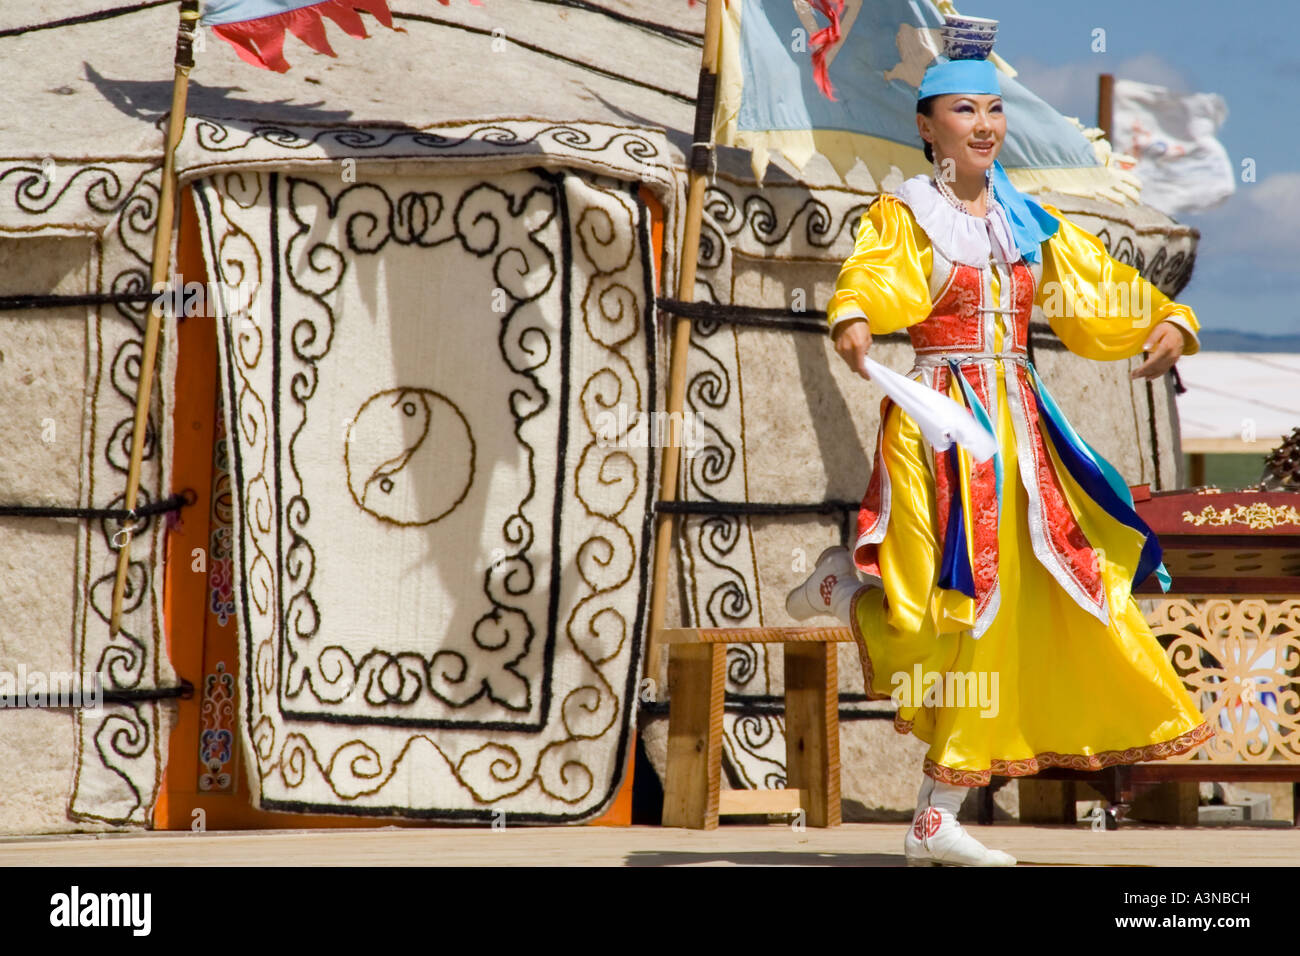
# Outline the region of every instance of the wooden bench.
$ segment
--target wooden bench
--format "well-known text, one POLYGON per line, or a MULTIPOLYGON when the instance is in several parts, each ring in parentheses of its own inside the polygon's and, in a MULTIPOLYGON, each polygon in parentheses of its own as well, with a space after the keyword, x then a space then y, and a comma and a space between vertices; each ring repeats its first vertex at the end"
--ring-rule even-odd
POLYGON ((656 640, 668 646, 669 732, 662 825, 699 829, 716 829, 720 815, 805 813, 807 826, 834 827, 841 823, 837 643, 854 641, 848 627, 777 627, 771 628, 701 628, 663 629, 656 640), (784 647, 786 765, 787 785, 785 790, 720 790, 726 646, 735 643, 782 643, 784 647))
MULTIPOLYGON (((1076 800, 1088 798, 1078 793, 1077 784, 1087 784, 1108 803, 1106 829, 1115 829, 1119 822, 1129 821, 1129 812, 1139 794, 1161 784, 1177 784, 1175 791, 1164 794, 1158 806, 1152 807, 1159 815, 1142 818, 1184 827, 1198 826, 1199 783, 1203 781, 1244 783, 1265 782, 1288 782, 1292 784, 1293 826, 1300 829, 1300 764, 1279 760, 1234 764, 1204 759, 1184 762, 1163 761, 1114 766, 1097 771, 1085 771, 1049 768, 1031 777, 1020 779, 1020 822, 1075 825, 1078 821, 1076 800)), ((984 789, 978 809, 978 822, 985 826, 994 823, 993 785, 984 789)))

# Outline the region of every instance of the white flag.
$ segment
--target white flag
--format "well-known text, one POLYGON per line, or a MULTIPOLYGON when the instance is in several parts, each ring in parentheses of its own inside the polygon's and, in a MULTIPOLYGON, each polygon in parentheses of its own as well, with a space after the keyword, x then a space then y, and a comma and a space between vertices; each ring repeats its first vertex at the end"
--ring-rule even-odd
POLYGON ((1235 191, 1234 168, 1227 152, 1215 135, 1227 117, 1227 106, 1221 95, 1210 93, 1179 95, 1163 87, 1126 80, 1115 80, 1113 108, 1114 150, 1137 159, 1136 165, 1121 163, 1121 168, 1131 171, 1142 181, 1141 201, 1171 216, 1179 212, 1204 210, 1219 204, 1235 191))

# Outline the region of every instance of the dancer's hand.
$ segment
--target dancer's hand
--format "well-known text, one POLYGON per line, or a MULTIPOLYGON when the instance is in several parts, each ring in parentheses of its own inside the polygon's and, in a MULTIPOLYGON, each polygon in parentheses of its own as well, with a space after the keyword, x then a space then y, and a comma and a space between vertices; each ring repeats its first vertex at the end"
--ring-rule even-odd
POLYGON ((1169 371, 1184 351, 1184 336, 1180 329, 1171 322, 1161 322, 1154 328, 1144 344, 1144 350, 1150 353, 1145 362, 1131 372, 1131 379, 1142 377, 1149 379, 1155 379, 1169 371))
POLYGON ((870 381, 870 377, 864 369, 862 359, 866 357, 872 342, 872 336, 866 319, 855 319, 845 323, 837 329, 834 339, 834 346, 837 352, 857 374, 870 381))

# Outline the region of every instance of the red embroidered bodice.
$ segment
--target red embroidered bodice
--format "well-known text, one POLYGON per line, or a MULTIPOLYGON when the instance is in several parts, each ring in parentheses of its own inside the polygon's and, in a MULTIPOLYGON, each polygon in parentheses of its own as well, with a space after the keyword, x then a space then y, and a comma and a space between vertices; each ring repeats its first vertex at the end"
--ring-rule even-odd
MULTIPOLYGON (((1042 431, 1033 386, 1023 359, 986 357, 995 350, 1026 359, 1029 326, 1035 295, 1035 273, 1022 259, 1008 269, 999 265, 998 302, 991 302, 990 264, 984 270, 936 257, 936 264, 948 267, 944 280, 932 296, 933 308, 926 320, 907 327, 917 360, 910 376, 950 395, 949 358, 959 363, 960 370, 994 423, 1001 421, 996 376, 1001 369, 1014 432, 1016 462, 1004 461, 1004 507, 1014 506, 1009 469, 1017 466, 1029 497, 1029 527, 1036 555, 1078 603, 1105 621, 1108 615, 1098 559, 1068 505, 1042 431), (985 357, 972 357, 967 353, 985 353, 985 357)), ((969 485, 971 554, 976 604, 975 637, 985 631, 998 607, 998 507, 994 459, 973 463, 963 478, 969 485)), ((883 403, 873 472, 859 514, 859 533, 854 555, 860 570, 879 581, 877 546, 887 527, 891 491, 882 453, 886 418, 893 404, 887 397, 883 403)), ((956 447, 932 455, 936 509, 933 522, 940 555, 943 551, 954 487, 950 459, 956 455, 956 447)))

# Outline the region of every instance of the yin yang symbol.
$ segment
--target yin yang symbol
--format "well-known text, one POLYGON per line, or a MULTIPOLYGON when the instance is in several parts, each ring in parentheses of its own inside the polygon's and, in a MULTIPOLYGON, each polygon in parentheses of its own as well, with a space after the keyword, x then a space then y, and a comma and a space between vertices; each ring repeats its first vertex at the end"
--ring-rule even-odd
POLYGON ((422 388, 401 388, 374 394, 362 405, 347 429, 344 456, 349 491, 358 507, 382 521, 403 526, 427 525, 447 516, 465 499, 474 478, 475 445, 469 424, 457 405, 439 392, 422 388))

